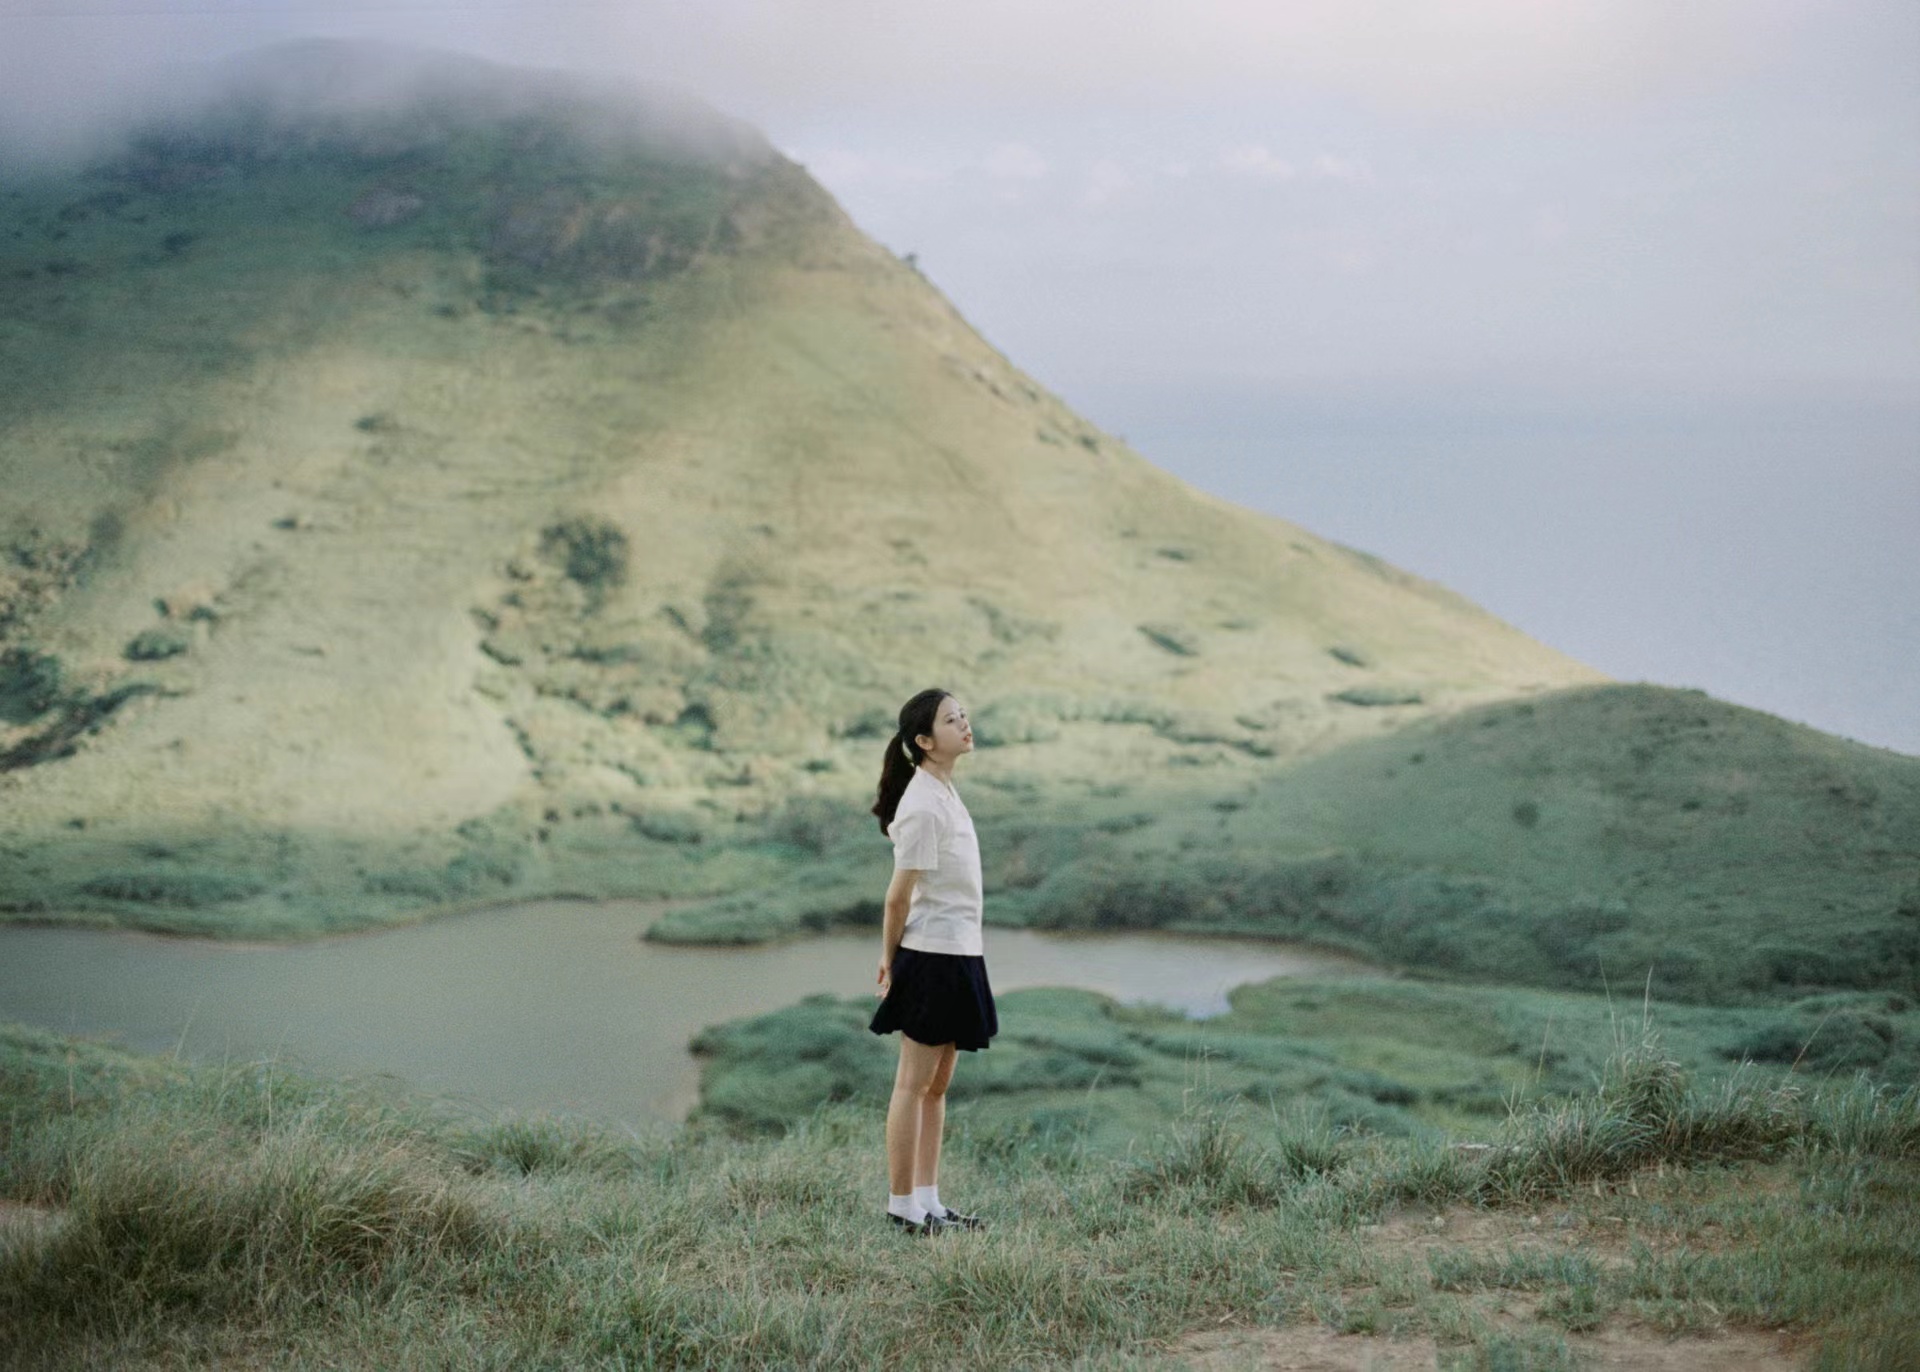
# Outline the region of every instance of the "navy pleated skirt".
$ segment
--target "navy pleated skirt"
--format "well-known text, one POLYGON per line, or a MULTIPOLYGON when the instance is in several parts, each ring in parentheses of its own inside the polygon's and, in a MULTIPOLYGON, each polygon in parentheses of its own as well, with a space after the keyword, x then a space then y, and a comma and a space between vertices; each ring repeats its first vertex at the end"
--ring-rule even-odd
POLYGON ((983 957, 930 952, 900 947, 892 964, 889 990, 872 1019, 869 1029, 878 1035, 898 1031, 917 1042, 933 1047, 953 1043, 959 1050, 974 1051, 989 1047, 988 1040, 998 1032, 997 1015, 983 957))

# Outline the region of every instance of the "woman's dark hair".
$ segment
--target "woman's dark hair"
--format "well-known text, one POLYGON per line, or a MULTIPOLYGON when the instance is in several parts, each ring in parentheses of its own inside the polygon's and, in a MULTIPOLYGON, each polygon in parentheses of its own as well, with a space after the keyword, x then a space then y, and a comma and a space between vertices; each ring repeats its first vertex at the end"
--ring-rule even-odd
POLYGON ((951 693, 936 687, 924 690, 912 697, 899 711, 897 733, 888 741, 875 803, 870 812, 877 816, 882 833, 887 833, 904 791, 925 753, 916 740, 921 736, 932 736, 938 707, 951 693))

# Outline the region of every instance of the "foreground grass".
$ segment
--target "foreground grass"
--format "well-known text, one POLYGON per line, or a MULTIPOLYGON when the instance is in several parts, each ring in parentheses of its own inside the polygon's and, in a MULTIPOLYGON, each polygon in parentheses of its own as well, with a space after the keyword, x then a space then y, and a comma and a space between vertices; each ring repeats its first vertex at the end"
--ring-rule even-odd
POLYGON ((744 1139, 697 1128, 652 1138, 620 1136, 571 1120, 464 1121, 366 1086, 296 1077, 271 1064, 195 1069, 16 1028, 0 1040, 0 1196, 45 1212, 0 1228, 0 1359, 7 1367, 247 1365, 478 1367, 1139 1365, 1199 1327, 1324 1325, 1434 1337, 1450 1366, 1574 1365, 1582 1332, 1615 1320, 1676 1334, 1742 1325, 1799 1330, 1826 1366, 1902 1366, 1920 1319, 1920 1100, 1855 1081, 1807 1091, 1745 1075, 1699 1090, 1648 1041, 1614 1057, 1595 1092, 1517 1117, 1483 1150, 1333 1130, 1322 1117, 1200 1106, 1122 1159, 1041 1137, 1015 1148, 977 1148, 957 1129, 942 1190, 993 1215, 987 1233, 921 1244, 878 1224, 879 1120, 870 1108, 827 1107, 780 1136, 744 1139), (1608 1238, 1550 1260, 1525 1250, 1412 1256, 1381 1237, 1409 1208, 1454 1207, 1608 1238), (1537 1294, 1529 1311, 1490 1306, 1487 1291, 1537 1294))

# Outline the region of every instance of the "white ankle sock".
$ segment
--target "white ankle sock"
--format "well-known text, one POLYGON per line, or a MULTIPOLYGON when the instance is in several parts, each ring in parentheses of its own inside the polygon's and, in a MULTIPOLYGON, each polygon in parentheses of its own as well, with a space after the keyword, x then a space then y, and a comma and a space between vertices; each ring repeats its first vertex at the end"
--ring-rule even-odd
POLYGON ((937 1185, 915 1187, 912 1193, 912 1200, 927 1213, 937 1216, 944 1216, 946 1211, 939 1199, 937 1185))
POLYGON ((919 1199, 917 1193, 902 1195, 890 1195, 887 1209, 889 1214, 895 1215, 915 1224, 921 1224, 927 1217, 927 1208, 919 1199))

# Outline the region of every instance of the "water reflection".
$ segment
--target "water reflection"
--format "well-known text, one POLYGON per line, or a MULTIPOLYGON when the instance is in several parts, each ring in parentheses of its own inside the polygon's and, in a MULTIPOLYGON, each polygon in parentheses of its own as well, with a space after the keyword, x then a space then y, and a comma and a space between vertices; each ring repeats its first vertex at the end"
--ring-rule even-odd
MULTIPOLYGON (((105 1037, 136 1049, 217 1061, 277 1055, 329 1074, 385 1073, 480 1109, 561 1110, 627 1123, 677 1121, 697 1099, 697 1068, 684 1046, 703 1025, 773 1009, 813 993, 870 996, 879 947, 876 933, 840 934, 762 949, 671 948, 640 938, 659 908, 653 904, 544 902, 498 909, 396 930, 292 946, 234 944, 89 930, 0 928, 0 1016, 68 1033, 105 1037)), ((987 954, 997 992, 1038 985, 1074 985, 1200 1015, 1224 1011, 1230 987, 1283 975, 1344 975, 1368 970, 1354 959, 1275 944, 1148 935, 1052 935, 989 929, 987 954)))

